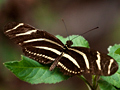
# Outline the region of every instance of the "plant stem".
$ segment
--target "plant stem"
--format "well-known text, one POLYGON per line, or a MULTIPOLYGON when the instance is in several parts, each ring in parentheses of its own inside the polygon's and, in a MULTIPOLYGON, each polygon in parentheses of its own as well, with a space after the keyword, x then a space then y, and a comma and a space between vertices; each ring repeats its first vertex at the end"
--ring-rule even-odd
POLYGON ((83 75, 79 76, 78 77, 83 80, 88 87, 89 90, 95 90, 93 88, 83 75))
POLYGON ((99 77, 98 75, 92 75, 92 86, 94 90, 97 90, 98 85, 97 81, 99 77))
POLYGON ((99 77, 100 76, 94 75, 92 75, 92 85, 89 83, 83 75, 79 76, 78 77, 84 81, 87 86, 89 90, 97 90, 98 85, 97 81, 99 77))

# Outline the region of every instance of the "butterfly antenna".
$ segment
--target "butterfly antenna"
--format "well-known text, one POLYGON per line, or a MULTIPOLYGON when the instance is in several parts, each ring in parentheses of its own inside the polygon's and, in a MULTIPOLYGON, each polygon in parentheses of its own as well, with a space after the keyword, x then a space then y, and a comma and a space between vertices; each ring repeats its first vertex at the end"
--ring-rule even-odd
MULTIPOLYGON (((91 31, 98 29, 100 27, 96 27, 94 28, 89 30, 79 35, 83 35, 91 31)), ((72 40, 78 37, 80 36, 77 36, 72 39, 72 40)))
POLYGON ((65 23, 63 18, 62 20, 64 25, 67 33, 68 39, 70 40, 69 34, 65 23))

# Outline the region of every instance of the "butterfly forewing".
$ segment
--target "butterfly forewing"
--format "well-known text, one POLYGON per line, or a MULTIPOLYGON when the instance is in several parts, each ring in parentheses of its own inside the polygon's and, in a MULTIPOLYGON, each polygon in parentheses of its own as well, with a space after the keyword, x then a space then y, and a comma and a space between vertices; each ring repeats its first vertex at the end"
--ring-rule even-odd
POLYGON ((62 52, 63 44, 61 41, 54 36, 50 34, 45 31, 41 31, 27 24, 21 23, 12 23, 5 26, 5 31, 4 33, 11 39, 16 43, 22 47, 23 49, 24 54, 29 57, 33 59, 38 61, 38 62, 46 64, 49 63, 53 62, 58 55, 62 52))

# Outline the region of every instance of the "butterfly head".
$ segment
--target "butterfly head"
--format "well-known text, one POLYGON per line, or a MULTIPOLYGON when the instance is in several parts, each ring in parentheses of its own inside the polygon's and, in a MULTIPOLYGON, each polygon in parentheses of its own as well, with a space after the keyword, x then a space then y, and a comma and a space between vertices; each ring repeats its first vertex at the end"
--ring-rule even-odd
POLYGON ((74 44, 73 43, 71 40, 70 41, 69 39, 66 43, 66 46, 69 47, 74 44))

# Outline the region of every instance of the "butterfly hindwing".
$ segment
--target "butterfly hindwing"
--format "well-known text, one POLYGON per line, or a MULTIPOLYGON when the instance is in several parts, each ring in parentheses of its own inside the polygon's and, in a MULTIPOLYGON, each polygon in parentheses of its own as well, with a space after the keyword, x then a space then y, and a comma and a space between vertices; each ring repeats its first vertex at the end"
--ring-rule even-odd
POLYGON ((116 61, 111 57, 103 53, 98 52, 98 51, 87 48, 81 47, 69 47, 67 51, 65 52, 69 55, 71 56, 69 58, 68 56, 66 60, 65 55, 63 55, 63 59, 62 57, 60 61, 59 61, 58 65, 61 69, 64 74, 71 75, 79 75, 83 73, 90 73, 94 75, 101 75, 108 76, 113 74, 117 71, 118 67, 118 65, 116 61), (62 63, 62 65, 60 64, 59 63, 62 63))

